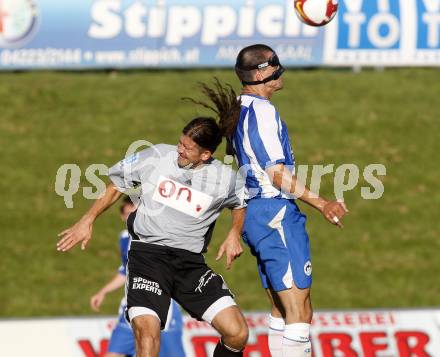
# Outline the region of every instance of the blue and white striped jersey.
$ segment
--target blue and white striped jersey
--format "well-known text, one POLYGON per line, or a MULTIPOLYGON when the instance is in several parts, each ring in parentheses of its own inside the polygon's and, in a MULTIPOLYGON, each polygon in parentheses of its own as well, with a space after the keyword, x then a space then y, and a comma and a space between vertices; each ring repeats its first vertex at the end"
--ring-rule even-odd
POLYGON ((258 96, 245 94, 247 95, 241 95, 241 113, 236 130, 232 138, 232 143, 235 151, 236 159, 243 177, 246 177, 246 199, 259 198, 286 198, 291 199, 293 196, 285 194, 273 186, 265 169, 276 164, 283 163, 293 173, 295 164, 293 152, 291 147, 285 122, 281 120, 278 112, 269 100, 258 96))

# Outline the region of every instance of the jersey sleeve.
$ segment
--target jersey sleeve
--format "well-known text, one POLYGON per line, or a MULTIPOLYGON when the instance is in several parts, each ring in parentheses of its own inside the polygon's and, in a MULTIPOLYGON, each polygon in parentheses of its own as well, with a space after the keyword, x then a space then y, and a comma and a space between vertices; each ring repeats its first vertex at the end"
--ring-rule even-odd
POLYGON ((108 175, 113 184, 122 192, 129 189, 136 187, 141 184, 141 176, 142 172, 151 172, 154 167, 157 155, 154 145, 153 147, 144 150, 133 154, 120 161, 110 168, 108 175))
POLYGON ((286 159, 283 150, 281 138, 281 122, 278 114, 274 106, 267 102, 263 101, 262 102, 252 103, 249 109, 248 129, 249 141, 253 152, 258 163, 261 168, 265 169, 271 166, 281 163, 285 163, 286 159))

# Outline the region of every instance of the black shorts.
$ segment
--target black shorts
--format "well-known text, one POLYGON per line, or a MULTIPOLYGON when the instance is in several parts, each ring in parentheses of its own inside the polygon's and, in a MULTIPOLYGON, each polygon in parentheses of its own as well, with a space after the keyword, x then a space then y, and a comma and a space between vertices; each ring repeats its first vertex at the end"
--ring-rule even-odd
POLYGON ((133 241, 128 254, 127 275, 127 308, 126 315, 129 320, 137 316, 147 314, 157 316, 161 322, 161 329, 165 326, 171 298, 181 305, 191 316, 199 320, 204 320, 210 323, 217 313, 227 307, 235 305, 232 294, 221 276, 217 274, 206 265, 203 255, 180 249, 133 241))

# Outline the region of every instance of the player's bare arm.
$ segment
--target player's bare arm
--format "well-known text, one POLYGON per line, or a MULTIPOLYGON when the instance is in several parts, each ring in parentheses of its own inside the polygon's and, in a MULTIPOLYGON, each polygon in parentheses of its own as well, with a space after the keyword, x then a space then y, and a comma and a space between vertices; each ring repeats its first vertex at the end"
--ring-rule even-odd
POLYGON ((320 211, 329 222, 342 228, 343 226, 341 222, 342 218, 348 211, 344 203, 337 201, 328 201, 309 190, 305 185, 298 180, 296 176, 286 169, 284 164, 278 164, 265 169, 273 185, 284 192, 289 193, 306 203, 320 211))
POLYGON ((84 250, 92 236, 93 224, 97 217, 110 207, 121 197, 122 193, 118 191, 114 184, 110 183, 106 188, 106 190, 103 196, 95 201, 89 210, 74 225, 60 233, 58 236, 62 238, 57 242, 57 250, 64 252, 69 250, 81 241, 81 249, 84 250))
POLYGON ((118 289, 125 285, 126 280, 126 276, 122 274, 118 273, 105 285, 94 295, 90 298, 90 305, 93 310, 97 312, 99 312, 100 307, 105 298, 105 296, 109 293, 118 289))
POLYGON ((228 270, 231 268, 233 261, 239 257, 243 253, 243 249, 241 243, 241 234, 243 226, 246 208, 242 208, 240 209, 231 209, 232 221, 232 225, 230 230, 226 238, 223 243, 220 247, 217 256, 216 260, 220 260, 225 253, 226 255, 226 267, 228 270))

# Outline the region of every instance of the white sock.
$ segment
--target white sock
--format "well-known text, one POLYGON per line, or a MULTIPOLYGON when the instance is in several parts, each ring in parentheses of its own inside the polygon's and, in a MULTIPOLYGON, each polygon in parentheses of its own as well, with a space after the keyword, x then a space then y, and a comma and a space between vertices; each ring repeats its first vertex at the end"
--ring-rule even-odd
POLYGON ((311 355, 310 328, 310 324, 306 323, 296 323, 285 325, 283 343, 283 357, 310 357, 311 355))
POLYGON ((284 327, 285 323, 283 319, 274 317, 271 315, 269 315, 269 319, 268 342, 269 348, 272 357, 282 357, 283 343, 284 327))

